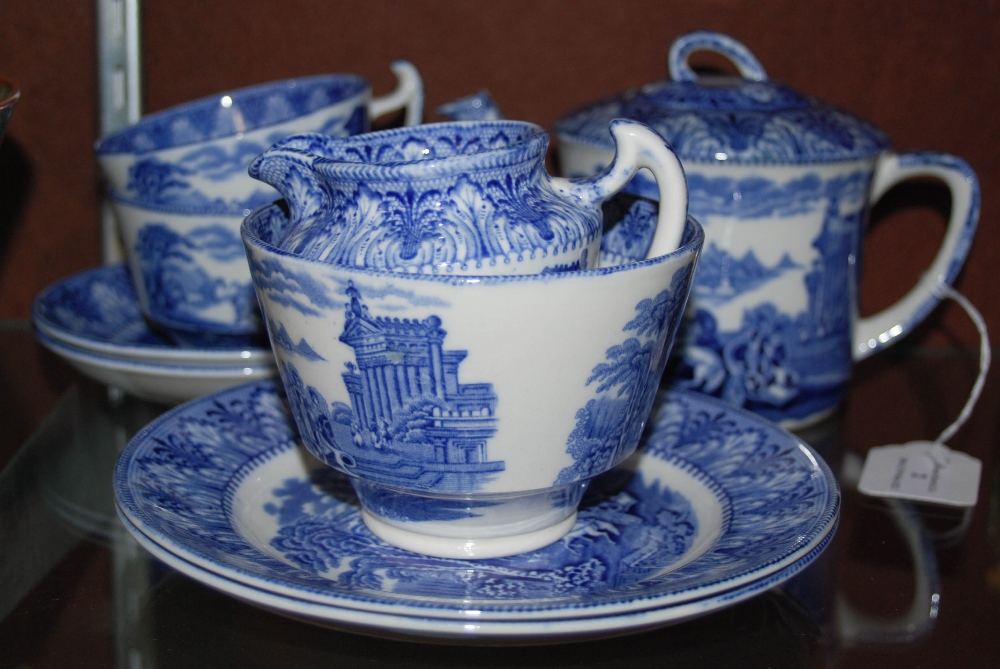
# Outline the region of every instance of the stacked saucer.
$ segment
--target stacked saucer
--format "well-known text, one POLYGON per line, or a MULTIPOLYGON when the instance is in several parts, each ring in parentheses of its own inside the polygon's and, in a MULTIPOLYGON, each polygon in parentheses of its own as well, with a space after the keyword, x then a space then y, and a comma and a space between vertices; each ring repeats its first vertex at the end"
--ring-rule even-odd
POLYGON ((517 638, 528 642, 620 633, 677 622, 724 608, 781 584, 813 562, 831 541, 839 519, 839 492, 832 473, 820 457, 797 438, 757 416, 703 396, 676 390, 660 396, 639 454, 593 481, 572 528, 564 538, 546 547, 510 557, 473 560, 423 556, 382 542, 363 524, 360 505, 346 476, 310 457, 301 446, 279 382, 261 380, 196 400, 159 417, 134 438, 118 461, 113 482, 117 510, 128 531, 157 558, 203 584, 260 607, 319 624, 383 634, 480 642, 517 638))
POLYGON ((119 264, 89 270, 66 278, 44 289, 34 300, 32 315, 36 335, 40 342, 88 377, 123 390, 138 397, 160 403, 175 404, 240 383, 270 377, 276 373, 274 358, 267 341, 252 337, 215 343, 208 338, 197 345, 182 345, 153 330, 139 311, 137 298, 126 266, 119 264))

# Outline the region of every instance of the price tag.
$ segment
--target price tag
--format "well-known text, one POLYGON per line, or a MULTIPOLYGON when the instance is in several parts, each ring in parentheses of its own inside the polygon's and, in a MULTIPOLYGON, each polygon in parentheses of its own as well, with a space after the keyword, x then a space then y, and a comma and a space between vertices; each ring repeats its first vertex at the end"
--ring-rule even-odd
POLYGON ((952 450, 937 442, 916 441, 905 444, 876 447, 869 450, 861 475, 858 488, 862 493, 873 496, 899 498, 928 503, 960 507, 973 507, 977 502, 981 468, 981 461, 964 453, 952 450))

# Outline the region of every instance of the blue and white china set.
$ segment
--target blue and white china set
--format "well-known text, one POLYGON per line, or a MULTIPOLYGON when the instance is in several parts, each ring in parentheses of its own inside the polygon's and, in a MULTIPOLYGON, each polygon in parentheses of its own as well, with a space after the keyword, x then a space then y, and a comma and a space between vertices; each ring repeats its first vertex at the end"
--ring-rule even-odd
POLYGON ((178 404, 137 433, 119 459, 113 483, 119 517, 131 535, 161 561, 208 586, 266 609, 333 627, 458 640, 582 638, 676 622, 717 610, 779 585, 809 566, 831 542, 839 517, 839 487, 824 460, 785 428, 815 424, 839 405, 854 362, 894 343, 927 316, 965 261, 978 220, 979 190, 973 170, 958 157, 928 152, 894 154, 885 135, 869 123, 771 81, 747 47, 724 35, 699 31, 679 37, 670 49, 669 79, 581 106, 553 124, 561 175, 545 170, 549 133, 533 123, 504 119, 487 91, 441 106, 449 122, 422 124, 423 84, 412 63, 393 63, 398 89, 374 100, 368 82, 352 74, 308 77, 243 89, 162 111, 99 141, 95 149, 118 219, 127 262, 81 273, 47 288, 35 299, 32 316, 41 343, 96 380, 158 403, 178 404), (927 175, 945 182, 954 206, 941 249, 919 283, 896 304, 867 318, 858 318, 860 254, 868 210, 894 183, 927 175), (687 59, 699 51, 715 51, 733 62, 739 76, 696 75, 687 59), (369 119, 404 108, 404 127, 371 132, 369 119))

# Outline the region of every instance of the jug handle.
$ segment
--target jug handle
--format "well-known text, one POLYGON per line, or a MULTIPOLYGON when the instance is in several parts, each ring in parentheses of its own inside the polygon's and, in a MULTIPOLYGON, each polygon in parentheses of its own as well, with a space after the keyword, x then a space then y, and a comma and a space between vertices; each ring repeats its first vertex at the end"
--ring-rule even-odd
POLYGON ((256 158, 250 165, 248 171, 250 176, 272 186, 284 197, 289 209, 290 230, 308 228, 312 222, 325 220, 332 209, 332 200, 315 172, 313 165, 321 150, 316 147, 336 139, 319 134, 307 133, 286 138, 256 158))
POLYGON ((980 207, 980 186, 975 172, 965 161, 952 155, 934 152, 917 152, 898 154, 888 152, 880 158, 874 176, 868 205, 873 204, 895 185, 906 180, 919 177, 939 178, 950 189, 952 205, 944 239, 932 263, 912 289, 894 304, 875 314, 857 320, 855 329, 852 352, 854 360, 860 360, 888 346, 913 329, 937 305, 941 298, 938 288, 941 283, 952 284, 966 259, 977 227, 980 207))
POLYGON ((667 61, 672 81, 697 81, 698 74, 691 68, 688 61, 691 54, 701 51, 707 51, 719 54, 730 60, 744 79, 752 81, 768 81, 768 77, 762 65, 747 47, 740 42, 724 34, 710 31, 694 31, 679 37, 672 43, 667 61))
POLYGON ((679 247, 687 216, 688 200, 686 178, 679 159, 664 139, 647 125, 635 121, 616 119, 610 123, 610 130, 616 145, 616 158, 603 172, 589 179, 574 180, 558 177, 551 180, 554 188, 566 197, 598 205, 625 187, 640 169, 645 168, 652 172, 657 185, 659 199, 657 225, 653 240, 646 257, 651 258, 671 253, 679 247))
POLYGON ((398 60, 391 63, 390 68, 397 78, 397 87, 390 93, 381 97, 373 98, 368 105, 369 117, 373 119, 405 107, 404 126, 418 126, 422 121, 424 102, 424 89, 422 79, 416 67, 407 60, 398 60))

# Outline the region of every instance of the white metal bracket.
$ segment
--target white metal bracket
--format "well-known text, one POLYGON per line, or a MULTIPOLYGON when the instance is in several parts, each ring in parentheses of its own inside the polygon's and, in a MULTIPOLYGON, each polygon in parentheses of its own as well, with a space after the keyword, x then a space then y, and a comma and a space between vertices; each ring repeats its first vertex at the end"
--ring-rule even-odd
MULTIPOLYGON (((100 131, 102 136, 138 121, 141 115, 140 4, 140 0, 96 0, 100 131)), ((123 258, 114 215, 109 205, 106 201, 102 209, 101 233, 102 258, 105 263, 120 262, 123 258)))

